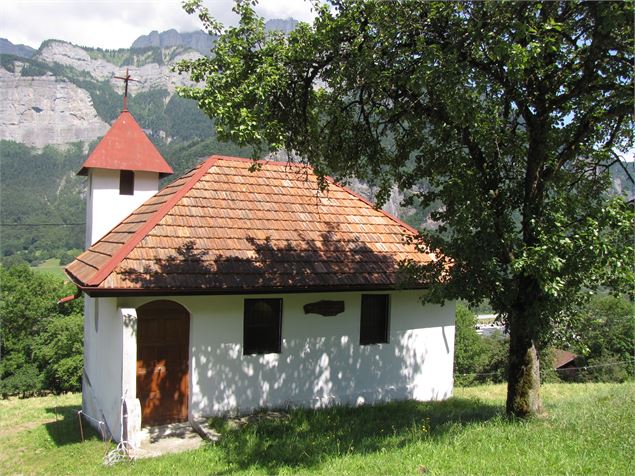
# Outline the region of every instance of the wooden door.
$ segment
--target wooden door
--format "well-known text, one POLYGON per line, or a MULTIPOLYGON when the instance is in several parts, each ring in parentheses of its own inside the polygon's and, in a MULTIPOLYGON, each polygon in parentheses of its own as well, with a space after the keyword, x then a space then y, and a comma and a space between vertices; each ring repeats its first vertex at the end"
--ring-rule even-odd
POLYGON ((137 397, 140 401, 142 413, 142 426, 157 425, 186 421, 188 417, 189 371, 189 312, 176 302, 162 300, 150 302, 140 307, 137 312, 137 397))

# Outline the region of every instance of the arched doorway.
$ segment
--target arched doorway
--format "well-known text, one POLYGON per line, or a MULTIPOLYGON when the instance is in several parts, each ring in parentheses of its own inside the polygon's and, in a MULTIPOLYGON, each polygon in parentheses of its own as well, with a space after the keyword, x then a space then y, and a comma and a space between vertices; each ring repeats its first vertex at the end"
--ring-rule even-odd
POLYGON ((142 426, 157 425, 186 421, 188 417, 189 382, 189 313, 184 307, 174 301, 160 300, 148 303, 137 309, 137 397, 140 401, 142 416, 142 426))

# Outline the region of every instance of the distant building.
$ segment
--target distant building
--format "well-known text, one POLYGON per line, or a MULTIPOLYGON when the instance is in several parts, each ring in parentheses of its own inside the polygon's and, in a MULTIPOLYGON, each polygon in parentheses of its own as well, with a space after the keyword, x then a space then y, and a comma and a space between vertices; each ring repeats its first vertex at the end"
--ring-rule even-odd
POLYGON ((568 351, 560 349, 556 349, 554 353, 554 361, 553 365, 559 377, 565 380, 575 377, 578 372, 578 367, 576 363, 577 355, 568 351))
POLYGON ((496 314, 478 314, 477 319, 476 330, 477 334, 487 337, 500 336, 506 336, 505 326, 499 323, 494 323, 495 319, 499 316, 496 314))

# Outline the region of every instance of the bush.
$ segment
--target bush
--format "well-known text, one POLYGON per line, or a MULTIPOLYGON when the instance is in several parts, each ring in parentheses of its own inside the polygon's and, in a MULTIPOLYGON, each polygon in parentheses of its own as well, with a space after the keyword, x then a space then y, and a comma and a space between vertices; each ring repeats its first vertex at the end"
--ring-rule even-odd
POLYGON ((70 263, 78 256, 82 253, 82 250, 78 249, 73 249, 65 251, 64 251, 60 254, 59 258, 59 262, 60 266, 64 266, 70 263))
POLYGON ((554 365, 556 356, 554 347, 547 347, 539 351, 540 371, 541 383, 557 383, 567 379, 565 378, 569 375, 563 372, 561 376, 555 371, 554 365))
POLYGON ((58 393, 66 391, 79 391, 81 387, 81 379, 83 368, 83 317, 78 314, 70 314, 50 321, 44 331, 37 340, 37 345, 34 352, 34 359, 42 370, 43 386, 47 389, 58 393))
POLYGON ((2 287, 2 299, 0 303, 0 340, 2 344, 2 361, 0 365, 0 392, 3 396, 18 394, 25 396, 47 390, 58 392, 72 390, 79 390, 82 371, 83 309, 82 299, 78 299, 62 305, 57 304, 59 299, 75 292, 74 287, 64 283, 63 279, 52 274, 35 272, 23 264, 8 268, 0 267, 0 283, 2 287))
POLYGON ((478 373, 480 366, 480 361, 484 352, 484 344, 481 338, 477 333, 475 328, 477 321, 477 317, 465 306, 458 304, 456 308, 455 333, 455 344, 454 367, 455 383, 460 386, 470 385, 475 383, 476 378, 474 374, 478 373))
POLYGON ((580 323, 577 332, 580 336, 579 341, 574 350, 585 358, 588 369, 579 373, 579 380, 583 381, 604 382, 621 382, 633 378, 634 372, 633 358, 635 354, 635 305, 624 298, 606 295, 597 295, 582 309, 580 323))
POLYGON ((508 369, 509 347, 509 340, 507 336, 499 335, 501 336, 481 337, 485 345, 485 352, 483 362, 479 373, 483 374, 477 380, 478 384, 487 383, 499 383, 507 381, 508 369))
POLYGON ((0 394, 5 398, 10 395, 19 395, 24 398, 37 394, 41 389, 41 376, 37 368, 33 364, 27 363, 25 365, 16 369, 15 373, 11 374, 7 378, 3 378, 0 382, 0 394))

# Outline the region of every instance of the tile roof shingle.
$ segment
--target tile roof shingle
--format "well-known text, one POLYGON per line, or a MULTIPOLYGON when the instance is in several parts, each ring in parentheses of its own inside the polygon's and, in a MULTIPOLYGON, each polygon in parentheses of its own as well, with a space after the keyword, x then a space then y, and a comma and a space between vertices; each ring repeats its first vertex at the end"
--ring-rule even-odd
POLYGON ((419 262, 428 262, 432 257, 416 250, 415 246, 406 242, 405 237, 416 235, 416 230, 372 206, 369 202, 331 181, 327 190, 319 191, 317 178, 309 167, 276 162, 261 162, 258 170, 251 172, 252 160, 212 156, 156 194, 65 268, 66 272, 77 285, 92 295, 124 293, 155 294, 291 291, 309 290, 386 289, 398 285, 400 260, 410 259, 419 262))

